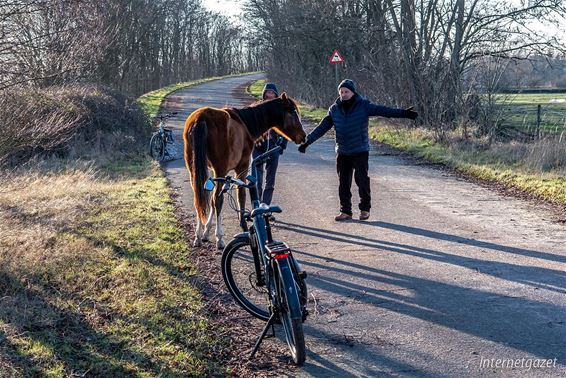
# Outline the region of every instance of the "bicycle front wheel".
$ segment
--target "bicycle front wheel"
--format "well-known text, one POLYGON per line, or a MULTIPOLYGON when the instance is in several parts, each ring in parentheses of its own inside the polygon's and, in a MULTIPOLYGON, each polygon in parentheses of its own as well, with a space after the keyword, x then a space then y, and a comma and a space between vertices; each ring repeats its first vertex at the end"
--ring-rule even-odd
POLYGON ((150 141, 150 156, 155 159, 159 161, 162 161, 165 154, 165 145, 164 140, 160 134, 159 133, 155 133, 152 137, 150 141))
POLYGON ((286 340, 290 350, 294 363, 300 366, 303 365, 306 359, 306 351, 302 321, 303 321, 302 311, 299 296, 300 289, 294 277, 293 272, 289 264, 289 258, 277 260, 276 266, 276 278, 279 315, 285 332, 286 340))
POLYGON ((260 262, 260 275, 258 278, 254 257, 249 238, 239 238, 231 241, 225 248, 223 253, 221 265, 223 277, 228 289, 238 303, 238 304, 255 317, 267 321, 270 316, 269 306, 270 302, 268 291, 265 285, 263 267, 260 262))

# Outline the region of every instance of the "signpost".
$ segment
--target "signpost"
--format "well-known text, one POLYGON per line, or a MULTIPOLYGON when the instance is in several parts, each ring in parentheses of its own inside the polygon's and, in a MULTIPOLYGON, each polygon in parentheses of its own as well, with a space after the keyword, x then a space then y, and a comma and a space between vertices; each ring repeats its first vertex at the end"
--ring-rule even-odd
POLYGON ((337 49, 335 49, 329 61, 329 62, 335 66, 335 73, 336 87, 339 83, 338 68, 338 65, 344 62, 343 58, 340 54, 337 49))

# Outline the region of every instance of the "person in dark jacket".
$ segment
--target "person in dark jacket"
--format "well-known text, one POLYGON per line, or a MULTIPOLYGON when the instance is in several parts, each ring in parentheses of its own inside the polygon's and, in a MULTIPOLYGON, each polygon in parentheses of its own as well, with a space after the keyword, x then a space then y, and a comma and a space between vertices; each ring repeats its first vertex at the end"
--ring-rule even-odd
POLYGON ((370 215, 371 201, 370 180, 368 174, 369 147, 368 120, 369 116, 377 116, 414 119, 419 115, 411 108, 405 109, 391 108, 375 104, 371 102, 357 93, 355 83, 351 80, 345 79, 338 86, 339 97, 329 109, 328 114, 320 123, 307 137, 305 142, 299 146, 299 151, 304 153, 309 145, 313 143, 334 126, 335 130, 337 161, 337 169, 339 181, 340 214, 335 217, 335 221, 344 221, 352 219, 351 187, 353 175, 359 190, 360 202, 359 206, 360 212, 359 220, 367 220, 370 215))
MULTIPOLYGON (((272 156, 268 161, 258 168, 257 173, 257 180, 258 194, 261 202, 270 205, 271 203, 275 186, 275 181, 279 158, 280 155, 287 146, 287 140, 272 130, 267 132, 262 141, 258 142, 254 147, 252 154, 253 158, 255 158, 260 155, 277 146, 281 146, 283 149, 280 153, 272 156), (263 185, 264 171, 265 169, 265 188, 263 185)), ((262 93, 262 100, 265 101, 277 98, 279 95, 277 88, 274 83, 266 83, 262 93)))

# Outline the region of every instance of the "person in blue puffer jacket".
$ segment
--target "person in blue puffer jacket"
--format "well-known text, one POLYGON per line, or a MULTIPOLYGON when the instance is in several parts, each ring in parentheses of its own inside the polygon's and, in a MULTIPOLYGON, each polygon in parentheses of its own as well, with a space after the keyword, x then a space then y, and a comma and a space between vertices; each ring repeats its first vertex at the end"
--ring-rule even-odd
MULTIPOLYGON (((283 147, 279 154, 274 155, 265 163, 258 167, 257 174, 257 185, 260 202, 270 205, 271 203, 275 186, 275 180, 278 166, 279 158, 287 146, 287 140, 272 130, 269 130, 261 142, 256 143, 252 152, 252 155, 254 159, 258 156, 277 146, 283 147), (265 169, 265 188, 263 185, 264 171, 265 169)), ((279 96, 276 85, 272 83, 266 83, 262 93, 262 100, 267 101, 278 97, 279 96)))
POLYGON ((392 108, 375 104, 357 93, 355 83, 349 79, 345 79, 338 86, 339 97, 329 109, 328 114, 320 123, 307 137, 305 142, 299 146, 299 151, 304 153, 309 145, 313 143, 333 127, 335 128, 336 140, 337 166, 339 181, 340 214, 335 217, 336 221, 352 220, 351 187, 353 175, 358 188, 360 199, 360 220, 369 220, 371 205, 371 199, 370 180, 368 175, 369 155, 368 117, 379 116, 394 118, 404 118, 415 119, 419 114, 411 109, 392 108))

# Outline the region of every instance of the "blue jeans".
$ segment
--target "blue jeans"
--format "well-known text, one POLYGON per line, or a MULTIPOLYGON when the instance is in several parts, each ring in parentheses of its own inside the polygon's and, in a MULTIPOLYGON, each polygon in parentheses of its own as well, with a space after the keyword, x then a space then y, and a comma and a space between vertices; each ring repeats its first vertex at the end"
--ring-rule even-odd
MULTIPOLYGON (((274 154, 268 161, 257 168, 257 185, 260 202, 265 204, 270 205, 273 196, 275 181, 279 158, 280 154, 274 154), (264 170, 265 168, 265 187, 263 187, 264 170)), ((254 149, 252 155, 254 159, 263 153, 254 149)))

